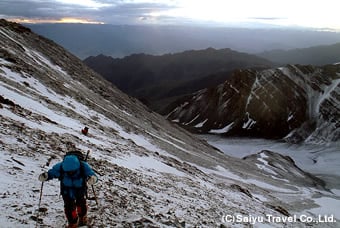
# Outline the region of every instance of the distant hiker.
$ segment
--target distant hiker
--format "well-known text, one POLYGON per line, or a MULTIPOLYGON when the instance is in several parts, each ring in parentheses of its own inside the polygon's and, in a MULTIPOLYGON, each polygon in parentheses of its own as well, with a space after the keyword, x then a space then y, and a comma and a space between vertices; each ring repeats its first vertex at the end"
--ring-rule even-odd
POLYGON ((47 172, 40 174, 38 179, 43 182, 57 177, 60 181, 60 189, 64 202, 64 210, 69 224, 68 227, 69 228, 86 225, 87 221, 87 208, 86 197, 87 185, 94 185, 98 179, 94 172, 87 162, 80 158, 79 153, 82 155, 80 151, 74 152, 68 152, 64 157, 63 161, 56 164, 47 172))
POLYGON ((81 130, 82 134, 87 135, 88 133, 89 128, 87 127, 85 127, 81 130))

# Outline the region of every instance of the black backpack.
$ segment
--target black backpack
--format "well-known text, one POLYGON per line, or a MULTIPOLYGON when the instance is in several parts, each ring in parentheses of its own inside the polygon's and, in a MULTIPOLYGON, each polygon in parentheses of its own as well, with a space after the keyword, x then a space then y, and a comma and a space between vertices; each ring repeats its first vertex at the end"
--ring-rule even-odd
POLYGON ((74 150, 76 151, 70 151, 65 154, 64 157, 65 158, 66 156, 73 155, 77 156, 77 157, 79 160, 81 164, 81 161, 86 161, 87 159, 87 157, 80 151, 74 150))

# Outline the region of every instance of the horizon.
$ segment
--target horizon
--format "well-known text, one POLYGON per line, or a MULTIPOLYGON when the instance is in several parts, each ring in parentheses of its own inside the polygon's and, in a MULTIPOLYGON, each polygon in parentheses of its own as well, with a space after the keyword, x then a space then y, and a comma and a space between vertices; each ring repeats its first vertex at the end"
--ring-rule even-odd
POLYGON ((255 1, 245 0, 241 0, 236 2, 216 0, 203 1, 185 0, 114 0, 110 1, 104 0, 51 0, 43 2, 38 2, 34 0, 21 1, 5 0, 0 1, 0 17, 10 21, 26 24, 61 23, 100 24, 125 25, 175 25, 223 27, 260 28, 287 28, 329 31, 340 32, 340 14, 337 13, 340 3, 335 0, 325 0, 321 2, 312 2, 305 0, 298 1, 288 0, 280 2, 275 2, 267 0, 259 0, 255 1))
POLYGON ((240 52, 252 54, 257 54, 267 51, 280 49, 283 50, 290 50, 298 48, 306 48, 323 45, 332 45, 340 42, 340 33, 329 31, 312 30, 312 29, 254 27, 250 28, 232 27, 220 27, 189 25, 150 25, 146 24, 140 25, 80 24, 68 23, 70 24, 61 23, 49 24, 43 23, 41 24, 28 24, 24 25, 36 33, 52 40, 64 47, 81 59, 102 54, 116 58, 122 58, 134 54, 143 53, 153 55, 158 55, 178 53, 188 50, 201 50, 209 48, 220 49, 228 48, 240 52))

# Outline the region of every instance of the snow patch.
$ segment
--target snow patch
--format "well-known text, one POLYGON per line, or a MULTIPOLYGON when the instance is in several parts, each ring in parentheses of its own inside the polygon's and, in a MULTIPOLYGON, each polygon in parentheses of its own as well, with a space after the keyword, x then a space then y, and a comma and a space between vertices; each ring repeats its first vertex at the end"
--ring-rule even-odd
POLYGON ((254 124, 255 126, 256 122, 256 121, 251 118, 250 119, 250 115, 247 111, 246 114, 248 120, 243 124, 242 128, 244 129, 248 129, 248 130, 252 128, 254 124))
POLYGON ((291 114, 290 112, 287 119, 287 123, 288 122, 295 117, 294 116, 292 113, 291 114))
POLYGON ((255 165, 260 169, 263 170, 268 173, 275 175, 277 175, 277 173, 273 171, 273 170, 268 167, 270 167, 268 163, 268 162, 264 159, 269 157, 266 154, 262 153, 259 154, 260 156, 257 160, 261 162, 264 165, 258 164, 255 165))
POLYGON ((209 119, 205 119, 203 122, 199 123, 194 126, 195 128, 199 128, 203 127, 203 126, 208 120, 209 119))
POLYGON ((210 133, 217 134, 221 134, 226 133, 231 130, 234 124, 234 122, 231 123, 223 128, 221 129, 212 129, 208 132, 210 133))
POLYGON ((187 125, 188 125, 192 123, 198 118, 199 118, 200 114, 197 115, 190 121, 184 124, 187 125))

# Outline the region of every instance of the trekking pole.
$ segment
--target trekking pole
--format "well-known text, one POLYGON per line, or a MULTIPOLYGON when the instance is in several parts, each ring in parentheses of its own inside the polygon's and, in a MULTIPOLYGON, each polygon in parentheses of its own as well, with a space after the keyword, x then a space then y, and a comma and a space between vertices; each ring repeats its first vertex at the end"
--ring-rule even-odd
POLYGON ((85 161, 86 163, 90 152, 90 150, 88 150, 85 158, 85 161))
MULTIPOLYGON (((97 207, 99 207, 99 205, 96 193, 93 185, 91 185, 91 186, 94 196, 97 207)), ((90 151, 91 150, 88 150, 85 158, 85 161, 87 161, 90 151)), ((86 196, 88 199, 87 193, 86 191, 86 196)))
POLYGON ((98 209, 99 205, 96 193, 93 185, 91 185, 94 196, 97 207, 98 209))
POLYGON ((38 206, 38 214, 36 220, 36 226, 34 227, 38 227, 39 217, 40 217, 40 213, 41 209, 40 211, 42 196, 44 182, 42 182, 40 192, 40 194, 38 206))
POLYGON ((40 192, 39 204, 38 205, 40 211, 41 202, 42 198, 42 194, 43 190, 44 181, 42 181, 40 192))

